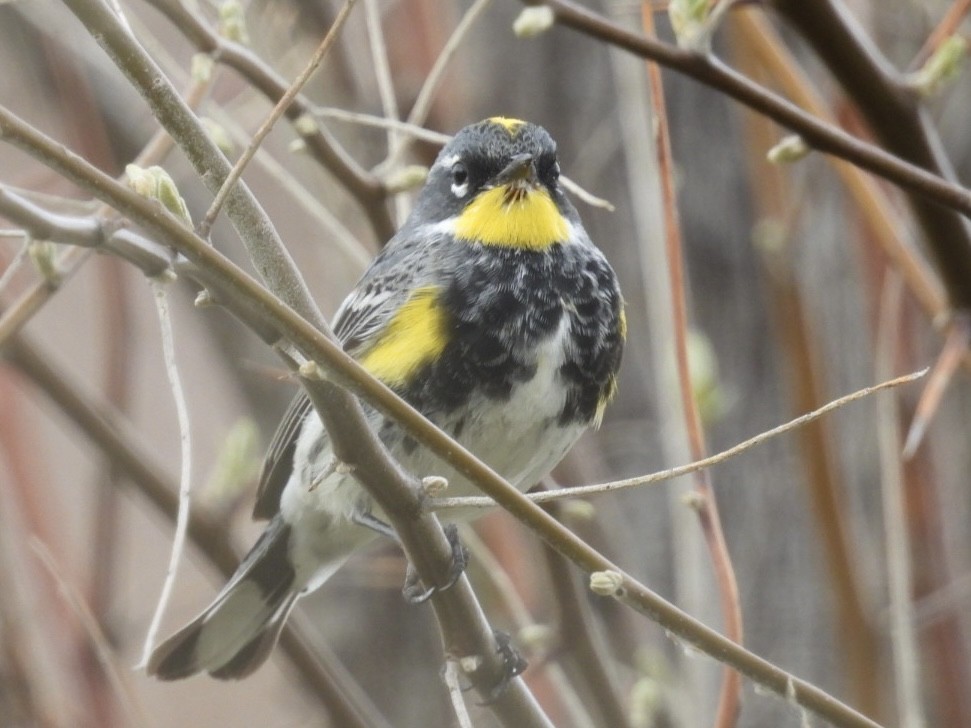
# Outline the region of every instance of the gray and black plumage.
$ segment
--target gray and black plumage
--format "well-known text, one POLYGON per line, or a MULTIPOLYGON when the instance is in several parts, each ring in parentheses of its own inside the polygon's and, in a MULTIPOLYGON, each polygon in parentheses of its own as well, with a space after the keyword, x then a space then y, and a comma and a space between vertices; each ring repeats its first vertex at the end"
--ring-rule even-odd
MULTIPOLYGON (((584 231, 578 214, 559 186, 555 143, 543 128, 517 120, 494 118, 466 127, 440 152, 406 224, 373 262, 335 315, 334 332, 348 352, 410 403, 520 489, 529 488, 550 471, 588 426, 599 423, 604 407, 614 394, 625 334, 623 303, 614 272, 584 231)), ((270 523, 234 576, 205 611, 154 651, 147 670, 161 679, 180 679, 204 671, 218 678, 243 678, 265 662, 296 599, 321 585, 357 550, 378 536, 358 522, 372 507, 366 494, 350 474, 334 469, 328 436, 304 395, 296 397, 276 434, 267 455, 254 514, 270 523)), ((449 494, 474 494, 475 487, 382 415, 365 404, 369 423, 404 467, 417 476, 440 475, 449 480, 449 494)))

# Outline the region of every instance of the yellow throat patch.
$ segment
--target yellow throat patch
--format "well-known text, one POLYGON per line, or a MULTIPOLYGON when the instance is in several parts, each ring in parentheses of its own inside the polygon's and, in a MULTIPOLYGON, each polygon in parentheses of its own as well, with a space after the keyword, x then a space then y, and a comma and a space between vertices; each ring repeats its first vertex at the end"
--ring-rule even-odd
POLYGON ((402 305, 373 345, 360 359, 362 366, 378 379, 392 387, 406 384, 421 367, 439 356, 447 344, 447 323, 445 314, 437 299, 439 289, 435 286, 426 286, 415 290, 411 297, 402 305))
POLYGON ((534 250, 542 250, 558 242, 567 242, 570 227, 545 188, 522 190, 513 190, 509 184, 484 191, 468 204, 456 221, 455 234, 460 239, 487 245, 534 250))

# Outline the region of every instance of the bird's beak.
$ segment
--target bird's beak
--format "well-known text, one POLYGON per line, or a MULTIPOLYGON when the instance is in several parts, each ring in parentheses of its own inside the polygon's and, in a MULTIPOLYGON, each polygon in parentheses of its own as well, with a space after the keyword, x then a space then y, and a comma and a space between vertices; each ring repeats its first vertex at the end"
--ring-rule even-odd
POLYGON ((499 174, 496 178, 496 186, 501 186, 515 183, 524 184, 534 187, 538 185, 538 178, 533 154, 525 153, 514 156, 507 165, 499 174))

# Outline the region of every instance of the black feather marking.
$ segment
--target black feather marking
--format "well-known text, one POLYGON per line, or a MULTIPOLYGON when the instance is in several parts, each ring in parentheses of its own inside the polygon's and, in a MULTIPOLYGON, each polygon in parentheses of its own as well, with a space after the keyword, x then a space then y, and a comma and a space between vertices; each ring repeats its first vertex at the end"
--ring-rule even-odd
POLYGON ((160 679, 168 681, 182 679, 192 675, 199 671, 196 661, 196 646, 202 630, 202 620, 197 620, 190 625, 158 646, 153 653, 147 665, 147 673, 160 679))

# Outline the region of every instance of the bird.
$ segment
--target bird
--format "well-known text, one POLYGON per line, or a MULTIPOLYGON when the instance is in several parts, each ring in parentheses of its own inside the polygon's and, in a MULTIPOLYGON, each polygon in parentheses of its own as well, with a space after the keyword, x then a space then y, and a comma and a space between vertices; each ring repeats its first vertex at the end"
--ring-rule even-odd
MULTIPOLYGON (((492 117, 462 128, 440 151, 405 223, 375 258, 335 313, 332 329, 342 347, 368 371, 515 486, 525 491, 549 473, 586 429, 599 425, 614 394, 627 331, 624 303, 615 272, 588 235, 561 182, 556 143, 542 126, 510 117, 492 117)), ((266 662, 296 601, 322 585, 351 555, 390 529, 352 474, 336 466, 329 437, 305 393, 295 397, 267 449, 253 516, 269 524, 223 589, 192 622, 156 646, 147 663, 147 673, 165 681, 206 673, 218 679, 242 679, 266 662)), ((362 402, 368 423, 391 453, 412 475, 445 477, 451 494, 476 494, 476 487, 386 416, 362 402)))

